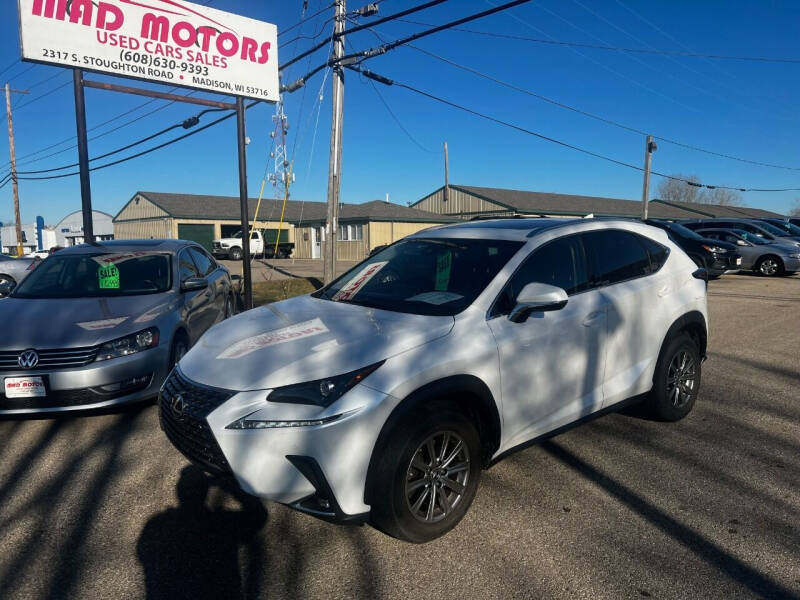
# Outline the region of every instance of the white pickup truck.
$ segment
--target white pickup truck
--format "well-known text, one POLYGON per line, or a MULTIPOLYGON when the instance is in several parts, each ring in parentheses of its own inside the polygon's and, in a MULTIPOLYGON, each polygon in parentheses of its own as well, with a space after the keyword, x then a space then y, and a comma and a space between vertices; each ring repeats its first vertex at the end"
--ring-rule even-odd
MULTIPOLYGON (((272 258, 275 251, 275 243, 278 230, 254 230, 250 242, 250 255, 268 258, 272 258)), ((213 241, 213 253, 216 258, 220 259, 241 260, 243 256, 243 244, 241 232, 237 232, 234 236, 213 241)), ((277 258, 289 258, 294 250, 294 243, 280 242, 278 245, 277 258)), ((286 234, 280 236, 285 239, 286 234)))

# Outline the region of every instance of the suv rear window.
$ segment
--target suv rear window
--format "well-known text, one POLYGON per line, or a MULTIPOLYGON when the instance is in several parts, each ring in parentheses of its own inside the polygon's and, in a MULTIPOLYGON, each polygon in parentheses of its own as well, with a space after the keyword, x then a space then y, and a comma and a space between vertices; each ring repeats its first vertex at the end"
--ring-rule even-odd
POLYGON ((589 261, 593 287, 599 287, 612 284, 647 275, 651 273, 651 260, 639 236, 630 232, 619 230, 600 230, 583 234, 584 243, 589 261))

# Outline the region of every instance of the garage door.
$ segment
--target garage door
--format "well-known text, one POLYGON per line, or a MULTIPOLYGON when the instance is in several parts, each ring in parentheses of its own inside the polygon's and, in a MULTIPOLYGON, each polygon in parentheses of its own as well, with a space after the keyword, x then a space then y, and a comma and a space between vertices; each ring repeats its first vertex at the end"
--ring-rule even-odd
POLYGON ((214 230, 214 225, 178 224, 178 239, 194 241, 198 243, 211 252, 213 248, 214 230))

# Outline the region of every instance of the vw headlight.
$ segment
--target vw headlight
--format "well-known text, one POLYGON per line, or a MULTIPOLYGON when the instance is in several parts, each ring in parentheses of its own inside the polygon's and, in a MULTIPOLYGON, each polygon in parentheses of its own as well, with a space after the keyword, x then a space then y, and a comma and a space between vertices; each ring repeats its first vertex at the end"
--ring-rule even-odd
POLYGON ((713 246, 703 245, 702 247, 708 251, 717 254, 727 254, 728 252, 726 249, 715 246, 713 246))
POLYGON ((157 328, 150 328, 140 332, 103 344, 97 354, 96 361, 103 361, 115 358, 122 357, 137 353, 157 346, 159 341, 159 332, 157 328))
POLYGON ((267 400, 271 402, 314 405, 326 408, 380 367, 384 361, 377 363, 355 371, 319 380, 277 388, 268 395, 267 400))

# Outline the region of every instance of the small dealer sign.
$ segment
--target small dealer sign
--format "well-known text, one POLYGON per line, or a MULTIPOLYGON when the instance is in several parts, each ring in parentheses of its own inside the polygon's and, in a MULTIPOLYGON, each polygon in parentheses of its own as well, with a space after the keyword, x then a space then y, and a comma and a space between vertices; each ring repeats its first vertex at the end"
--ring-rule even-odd
POLYGON ((19 0, 20 32, 23 59, 81 69, 268 101, 279 101, 277 29, 274 25, 179 0, 19 0))

